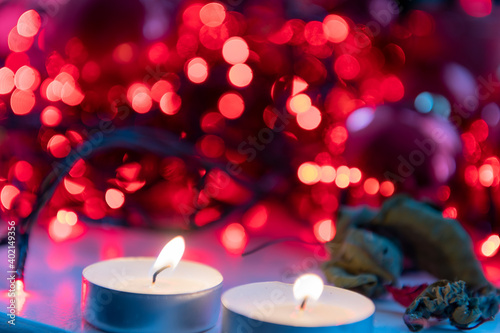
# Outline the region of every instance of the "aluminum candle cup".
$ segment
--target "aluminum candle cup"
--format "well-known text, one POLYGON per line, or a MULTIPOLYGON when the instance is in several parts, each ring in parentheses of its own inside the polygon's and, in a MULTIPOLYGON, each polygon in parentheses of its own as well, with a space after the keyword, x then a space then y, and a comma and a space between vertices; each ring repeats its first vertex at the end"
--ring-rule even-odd
POLYGON ((82 308, 84 319, 97 328, 110 332, 173 332, 177 333, 192 332, 203 332, 215 326, 220 312, 220 300, 223 277, 216 269, 203 264, 187 261, 180 261, 174 271, 159 274, 154 285, 148 272, 156 259, 151 257, 131 257, 102 261, 88 266, 83 270, 82 279, 82 308))
POLYGON ((373 317, 375 309, 374 303, 365 296, 343 289, 330 286, 326 286, 318 300, 309 304, 301 311, 293 292, 293 285, 279 282, 264 282, 244 285, 233 288, 225 292, 222 297, 223 310, 222 333, 233 333, 237 332, 254 333, 313 333, 334 332, 351 333, 355 332, 366 333, 373 331, 373 317))

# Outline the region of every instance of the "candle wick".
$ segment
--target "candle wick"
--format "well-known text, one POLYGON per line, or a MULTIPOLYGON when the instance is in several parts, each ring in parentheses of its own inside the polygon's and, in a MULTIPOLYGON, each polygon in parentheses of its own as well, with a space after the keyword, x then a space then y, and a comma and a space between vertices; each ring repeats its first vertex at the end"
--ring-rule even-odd
POLYGON ((308 298, 308 296, 306 296, 301 303, 300 307, 300 311, 303 311, 305 308, 308 298))
POLYGON ((171 267, 171 265, 167 265, 167 266, 161 268, 154 273, 152 279, 152 285, 154 285, 156 281, 158 275, 163 271, 171 267))

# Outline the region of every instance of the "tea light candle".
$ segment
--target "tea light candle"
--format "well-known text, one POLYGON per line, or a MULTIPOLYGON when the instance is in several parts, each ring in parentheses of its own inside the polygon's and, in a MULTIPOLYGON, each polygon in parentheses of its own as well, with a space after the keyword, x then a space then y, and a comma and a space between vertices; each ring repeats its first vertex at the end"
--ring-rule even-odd
POLYGON ((82 272, 82 306, 83 316, 89 323, 98 328, 110 332, 200 332, 208 330, 215 326, 219 316, 222 281, 222 275, 215 269, 199 263, 180 260, 184 251, 184 240, 180 237, 176 237, 164 247, 157 259, 148 257, 139 257, 121 258, 103 261, 87 266, 82 272))
POLYGON ((330 286, 323 286, 322 279, 315 275, 308 274, 299 278, 294 285, 277 282, 254 283, 235 287, 225 292, 222 297, 223 310, 222 333, 242 332, 249 333, 291 333, 310 332, 314 333, 333 332, 358 332, 362 333, 373 332, 373 316, 375 309, 374 303, 363 295, 343 289, 330 286))

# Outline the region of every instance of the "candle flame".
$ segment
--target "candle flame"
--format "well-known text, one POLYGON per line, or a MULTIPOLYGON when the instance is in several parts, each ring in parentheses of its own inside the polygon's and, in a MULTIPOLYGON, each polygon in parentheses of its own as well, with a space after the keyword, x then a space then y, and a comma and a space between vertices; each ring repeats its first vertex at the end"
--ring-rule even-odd
POLYGON ((157 259, 151 268, 149 273, 152 278, 154 283, 158 274, 168 268, 171 272, 175 269, 182 257, 185 249, 185 242, 183 236, 177 236, 167 243, 163 248, 157 258, 157 259))
POLYGON ((324 285, 323 281, 318 275, 312 274, 304 274, 297 279, 293 287, 293 291, 295 299, 300 303, 300 309, 302 310, 305 308, 306 302, 311 300, 316 301, 321 295, 323 291, 324 285))

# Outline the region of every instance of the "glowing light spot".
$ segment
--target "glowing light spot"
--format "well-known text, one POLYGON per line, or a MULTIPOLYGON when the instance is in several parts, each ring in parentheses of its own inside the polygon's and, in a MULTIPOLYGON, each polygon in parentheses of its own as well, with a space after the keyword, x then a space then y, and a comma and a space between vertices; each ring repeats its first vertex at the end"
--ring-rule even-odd
POLYGON ((372 121, 374 117, 375 109, 368 107, 363 107, 354 111, 350 114, 346 120, 346 125, 347 129, 351 132, 355 132, 363 129, 369 125, 372 121))
POLYGON ((150 48, 148 53, 148 57, 151 62, 155 64, 160 64, 165 63, 168 59, 168 48, 164 43, 160 42, 153 44, 150 48))
POLYGON ((321 172, 320 181, 324 183, 331 183, 335 180, 336 174, 335 168, 332 166, 326 165, 321 167, 321 172))
POLYGON ((249 85, 253 78, 253 74, 252 70, 248 65, 244 64, 236 64, 231 67, 228 73, 228 78, 231 84, 232 84, 237 87, 245 87, 249 85))
POLYGON ((28 10, 21 15, 18 20, 17 25, 17 31, 21 36, 26 37, 31 37, 35 36, 38 32, 40 28, 41 24, 41 19, 39 14, 34 10, 28 10))
POLYGON ((474 136, 478 142, 481 142, 486 140, 488 136, 489 132, 489 129, 487 124, 484 120, 480 119, 478 119, 471 124, 470 131, 474 136))
POLYGON ((245 106, 244 101, 240 94, 233 92, 227 92, 221 96, 218 102, 218 108, 221 114, 225 117, 229 119, 236 119, 240 117, 244 111, 245 106))
POLYGON ((324 243, 331 241, 335 237, 336 231, 335 225, 331 219, 327 219, 316 222, 314 226, 314 233, 316 238, 319 242, 324 243))
POLYGON ((348 137, 348 133, 345 127, 344 127, 340 125, 332 129, 330 133, 330 138, 333 143, 339 145, 345 143, 348 137))
POLYGON ((75 106, 80 104, 83 100, 85 96, 84 95, 80 90, 75 87, 74 83, 65 83, 62 88, 61 91, 61 100, 66 104, 71 106, 75 106))
POLYGON ((476 185, 477 185, 479 178, 479 173, 477 167, 473 165, 470 165, 466 167, 464 174, 464 179, 466 184, 472 187, 476 185))
POLYGON ((249 49, 248 45, 245 40, 240 37, 230 37, 224 44, 222 50, 222 54, 225 61, 232 65, 244 63, 248 59, 249 55, 249 49))
MULTIPOLYGON (((64 85, 60 82, 55 80, 53 80, 48 83, 46 90, 45 95, 48 100, 53 102, 58 101, 61 99, 61 93, 63 86, 64 85)), ((48 78, 44 83, 47 82, 48 78)), ((44 86, 43 83, 42 86, 44 86)))
POLYGON ((223 140, 219 137, 215 135, 205 135, 199 142, 199 147, 202 153, 206 156, 210 158, 217 158, 223 155, 225 149, 225 145, 223 140))
POLYGON ((53 106, 47 106, 41 113, 40 117, 41 121, 45 126, 54 127, 58 125, 59 125, 62 120, 62 115, 58 108, 57 108, 53 106))
POLYGON ((469 15, 475 17, 484 17, 489 15, 492 11, 492 1, 490 0, 460 0, 460 4, 463 10, 469 15))
POLYGON ((180 96, 174 92, 168 92, 163 95, 163 96, 160 101, 160 107, 162 111, 163 112, 168 115, 172 115, 177 114, 181 106, 182 102, 182 101, 180 96))
POLYGON ((159 80, 152 86, 151 91, 151 95, 154 101, 158 102, 159 103, 164 95, 168 92, 174 92, 174 88, 172 84, 168 81, 164 80, 159 80))
POLYGON ((298 169, 297 174, 300 181, 305 184, 310 185, 314 184, 320 181, 321 175, 321 169, 316 163, 310 162, 306 162, 302 164, 301 164, 298 169))
POLYGON ((182 17, 184 23, 188 26, 193 29, 197 29, 201 28, 202 24, 203 24, 200 19, 200 11, 203 6, 203 4, 197 3, 192 5, 191 5, 184 10, 182 17))
POLYGON ((442 215, 445 218, 456 219, 457 217, 457 213, 458 213, 456 208, 454 207, 448 207, 443 210, 442 215))
POLYGON ((350 182, 350 178, 348 174, 340 173, 337 169, 337 176, 335 180, 335 184, 338 185, 336 186, 342 189, 348 187, 350 182))
POLYGON ((323 21, 323 27, 324 33, 329 41, 336 43, 340 43, 346 39, 349 33, 349 27, 346 21, 341 17, 337 15, 332 14, 325 17, 323 21))
POLYGON ((28 66, 21 66, 17 71, 15 75, 14 80, 16 87, 21 90, 35 90, 40 83, 40 78, 39 73, 32 68, 28 66))
POLYGON ((112 189, 107 190, 105 194, 105 198, 106 202, 110 208, 115 209, 122 207, 125 201, 125 198, 124 193, 119 190, 110 188, 112 189))
POLYGON ((268 219, 268 211, 266 207, 262 205, 258 204, 253 207, 248 211, 245 214, 242 219, 244 224, 249 228, 255 229, 259 229, 263 227, 266 223, 268 219))
POLYGON ((312 130, 317 128, 321 122, 322 118, 321 113, 318 108, 312 106, 308 111, 301 113, 300 112, 297 116, 297 122, 299 126, 303 129, 308 130, 312 130))
POLYGON ((451 192, 449 186, 443 185, 444 186, 440 186, 437 191, 437 196, 439 200, 444 201, 448 200, 451 192))
POLYGON ((208 75, 208 67, 207 62, 203 59, 198 57, 190 60, 187 65, 187 69, 186 73, 190 81, 194 83, 201 83, 205 81, 207 79, 208 75))
POLYGON ((152 100, 149 94, 144 93, 140 93, 135 95, 132 101, 132 108, 138 113, 142 114, 146 113, 151 109, 152 105, 152 100))
POLYGON ((361 68, 359 63, 356 58, 349 54, 343 54, 336 59, 334 66, 335 71, 340 78, 347 80, 351 80, 356 78, 360 72, 361 68))
POLYGON ((12 206, 12 204, 15 198, 20 194, 20 190, 16 187, 12 185, 5 185, 2 189, 0 193, 0 200, 2 204, 5 209, 10 210, 12 206))
POLYGON ((78 217, 76 213, 72 211, 68 211, 64 209, 62 209, 57 212, 56 218, 59 223, 64 224, 66 224, 71 226, 75 225, 78 221, 78 217))
POLYGON ((50 140, 48 141, 47 148, 52 155, 57 158, 62 158, 67 156, 71 150, 71 148, 70 141, 64 136, 60 134, 55 134, 57 135, 52 136, 50 140))
POLYGON ((223 5, 216 3, 208 3, 200 9, 199 15, 201 22, 207 26, 211 27, 215 27, 220 26, 224 22, 226 15, 226 11, 223 5))
POLYGON ((222 234, 221 242, 228 252, 234 254, 241 254, 246 246, 247 240, 247 236, 245 230, 241 224, 237 223, 232 223, 225 228, 222 234))
POLYGON ((349 169, 349 179, 350 183, 355 184, 359 183, 361 181, 362 175, 361 171, 357 168, 354 167, 349 169))
POLYGON ((53 218, 49 224, 49 229, 48 227, 49 235, 53 241, 59 242, 65 240, 71 235, 72 231, 72 226, 66 223, 62 223, 58 218, 53 218))
POLYGON ((25 182, 29 181, 32 178, 33 174, 33 168, 30 163, 29 163, 25 161, 19 161, 15 164, 14 169, 14 173, 16 177, 19 181, 25 182))
POLYGON ((134 51, 132 45, 128 43, 118 45, 114 50, 113 53, 113 58, 116 62, 121 63, 128 63, 132 61, 134 57, 134 51))
POLYGON ((71 180, 67 178, 65 178, 64 181, 64 185, 69 194, 75 195, 82 194, 85 189, 85 185, 84 185, 79 182, 71 180))
POLYGON ((35 104, 35 94, 31 91, 21 90, 15 89, 11 96, 11 102, 10 100, 12 110, 14 114, 19 115, 25 115, 31 112, 35 104))
POLYGON ((395 187, 393 183, 389 181, 385 181, 380 184, 380 193, 382 196, 389 197, 394 193, 395 189, 395 187))
POLYGON ((288 110, 293 114, 297 114, 302 113, 307 111, 311 108, 312 104, 312 102, 309 96, 301 93, 291 97, 289 100, 288 105, 288 110))
POLYGON ((422 113, 427 113, 431 111, 433 107, 434 101, 433 97, 432 96, 429 92, 422 92, 415 98, 414 105, 416 109, 416 110, 422 113))
POLYGON ((488 257, 492 257, 496 255, 498 252, 500 245, 500 237, 497 235, 491 235, 484 241, 481 247, 481 252, 484 256, 488 257))
POLYGON ((20 35, 17 30, 17 27, 13 27, 8 36, 8 45, 10 50, 14 52, 24 52, 28 50, 32 45, 34 41, 34 37, 25 37, 20 35))
POLYGON ((310 21, 305 25, 304 30, 304 36, 307 42, 312 45, 317 46, 323 45, 327 42, 327 38, 325 35, 324 29, 323 27, 323 23, 318 21, 310 21))
POLYGON ((381 84, 381 88, 382 94, 385 100, 392 102, 398 101, 402 99, 404 95, 404 87, 401 81, 395 76, 392 75, 387 77, 383 80, 381 84))
POLYGON ((14 87, 15 84, 14 79, 14 73, 11 69, 6 67, 2 67, 1 69, 0 67, 0 94, 7 94, 11 92, 14 87))
POLYGON ((374 195, 379 191, 380 187, 378 180, 377 180, 374 178, 367 178, 364 183, 363 188, 366 193, 370 195, 374 195))
POLYGON ((497 125, 500 121, 500 110, 499 106, 495 103, 489 103, 482 109, 481 114, 482 119, 485 120, 488 125, 493 127, 497 125))
POLYGON ((479 175, 479 181, 481 185, 485 187, 489 187, 493 184, 494 180, 494 172, 493 167, 489 164, 483 164, 479 169, 478 171, 479 175))

